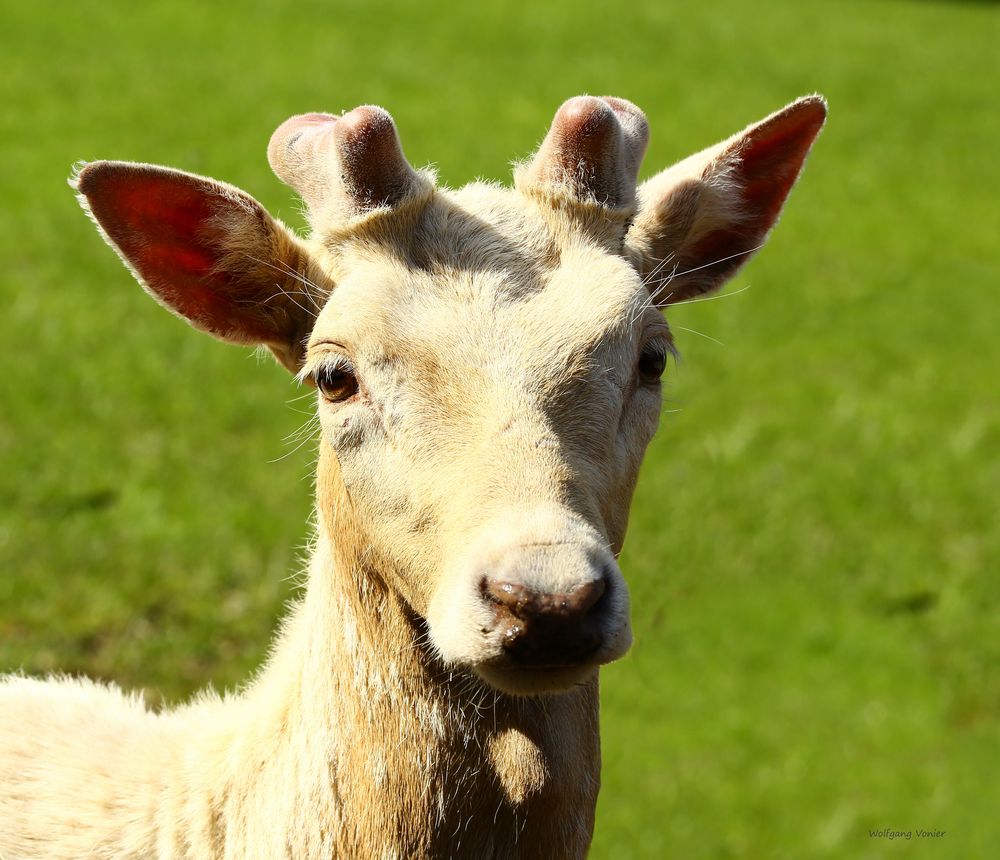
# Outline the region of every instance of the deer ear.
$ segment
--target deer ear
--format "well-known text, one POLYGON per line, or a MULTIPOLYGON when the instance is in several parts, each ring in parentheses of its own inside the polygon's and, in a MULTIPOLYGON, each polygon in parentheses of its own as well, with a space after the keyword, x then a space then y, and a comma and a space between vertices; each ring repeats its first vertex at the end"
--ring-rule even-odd
POLYGON ((102 234, 143 286, 158 302, 199 329, 231 343, 268 346, 282 364, 295 373, 303 364, 305 345, 317 311, 329 291, 315 285, 323 283, 300 240, 250 196, 236 188, 214 180, 163 167, 123 162, 101 161, 86 164, 70 182, 102 234))
POLYGON ((800 99, 722 143, 693 156, 664 171, 640 186, 638 212, 626 238, 626 249, 658 305, 672 304, 719 288, 763 244, 799 174, 811 146, 826 118, 826 101, 818 95, 800 99))

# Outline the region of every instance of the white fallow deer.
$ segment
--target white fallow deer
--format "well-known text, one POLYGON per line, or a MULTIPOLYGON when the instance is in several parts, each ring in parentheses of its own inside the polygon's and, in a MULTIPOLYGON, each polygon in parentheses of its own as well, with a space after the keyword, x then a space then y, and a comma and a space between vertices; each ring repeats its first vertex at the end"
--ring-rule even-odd
POLYGON ((565 102, 535 156, 515 169, 513 189, 480 182, 452 191, 407 164, 391 117, 379 107, 293 117, 277 129, 267 150, 271 166, 307 203, 311 235, 302 240, 236 187, 168 168, 111 161, 89 163, 73 179, 81 201, 109 243, 152 297, 196 327, 231 343, 266 345, 293 374, 316 388, 321 431, 316 486, 317 529, 304 594, 282 627, 267 665, 245 690, 222 698, 207 694, 178 709, 153 714, 134 696, 83 680, 6 677, 0 685, 0 858, 578 858, 591 842, 599 783, 598 667, 623 656, 631 642, 628 591, 617 563, 639 466, 661 411, 660 377, 674 344, 660 309, 716 289, 764 242, 826 117, 823 98, 807 97, 635 187, 649 132, 643 112, 625 100, 584 96, 565 102))

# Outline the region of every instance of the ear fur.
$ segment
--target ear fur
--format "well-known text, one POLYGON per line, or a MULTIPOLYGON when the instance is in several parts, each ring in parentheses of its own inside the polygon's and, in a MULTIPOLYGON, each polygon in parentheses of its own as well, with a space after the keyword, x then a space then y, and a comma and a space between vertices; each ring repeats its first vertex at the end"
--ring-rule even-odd
POLYGON ((71 181, 84 208, 145 290, 166 308, 189 321, 195 327, 231 343, 268 346, 285 367, 296 373, 303 363, 305 343, 325 294, 312 289, 320 280, 312 269, 307 250, 289 229, 268 214, 259 203, 240 189, 211 179, 163 167, 125 162, 99 161, 84 165, 71 181))
POLYGON ((639 211, 626 237, 626 251, 647 283, 651 294, 659 305, 675 303, 717 289, 739 269, 764 242, 802 168, 805 159, 826 118, 826 101, 820 96, 805 96, 725 141, 672 166, 638 187, 639 211))

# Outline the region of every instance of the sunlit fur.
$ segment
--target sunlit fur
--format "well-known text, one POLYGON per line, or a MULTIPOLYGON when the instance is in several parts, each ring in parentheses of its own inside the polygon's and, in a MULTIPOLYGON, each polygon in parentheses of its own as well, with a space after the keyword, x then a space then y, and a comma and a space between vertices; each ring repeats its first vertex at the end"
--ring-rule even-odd
MULTIPOLYGON (((709 221, 739 217, 739 179, 714 149, 666 184, 655 178, 633 199, 611 205, 538 182, 522 167, 513 188, 477 183, 456 191, 434 188, 428 175, 398 202, 333 221, 327 201, 308 241, 295 238, 279 222, 248 216, 244 205, 218 213, 219 265, 248 279, 274 283, 275 309, 310 334, 301 342, 262 340, 306 381, 316 378, 325 362, 350 362, 361 384, 356 396, 337 404, 316 395, 321 429, 316 484, 316 527, 304 594, 285 620, 266 665, 245 689, 224 699, 208 693, 177 709, 155 714, 117 688, 75 679, 9 676, 0 683, 0 858, 19 858, 572 858, 584 856, 591 839, 600 774, 597 666, 622 656, 631 642, 627 588, 617 564, 642 455, 656 428, 661 406, 660 386, 636 371, 643 349, 672 352, 672 337, 647 285, 662 285, 660 261, 702 237, 709 221), (602 646, 585 665, 523 671, 509 664, 479 587, 484 576, 499 569, 546 593, 564 593, 603 569, 611 579, 602 646), (708 209, 677 214, 662 205, 683 181, 712 184, 708 209)), ((232 331, 213 333, 245 343, 235 316, 232 331)), ((125 252, 116 247, 147 288, 155 292, 125 252)), ((113 229, 94 214, 112 245, 113 229)), ((79 190, 89 194, 85 168, 79 190)))

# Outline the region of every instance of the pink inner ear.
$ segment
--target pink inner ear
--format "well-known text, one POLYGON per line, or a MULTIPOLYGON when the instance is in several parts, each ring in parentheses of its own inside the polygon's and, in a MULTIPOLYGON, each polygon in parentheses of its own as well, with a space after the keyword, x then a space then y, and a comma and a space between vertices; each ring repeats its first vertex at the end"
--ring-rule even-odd
POLYGON ((243 341, 264 340, 273 334, 251 310, 253 296, 237 297, 233 278, 217 268, 224 254, 223 234, 214 219, 228 208, 235 212, 241 205, 226 195, 230 191, 207 180, 176 171, 140 165, 100 162, 83 169, 77 183, 98 222, 126 260, 135 269, 150 292, 172 310, 218 336, 243 341))
POLYGON ((689 259, 711 264, 701 273, 703 278, 718 282, 726 279, 746 261, 748 252, 761 243, 777 219, 787 197, 799 174, 809 150, 825 119, 826 112, 823 103, 819 100, 794 105, 751 130, 738 144, 739 165, 735 173, 741 186, 741 208, 745 217, 740 223, 714 230, 704 237, 684 255, 689 259))
POLYGON ((741 161, 738 174, 743 185, 744 208, 752 216, 747 226, 762 233, 767 231, 775 222, 786 198, 797 178, 809 150, 825 119, 826 109, 819 99, 799 103, 778 114, 751 131, 743 141, 739 153, 741 161))
MULTIPOLYGON (((661 257, 676 253, 677 271, 663 273, 663 303, 676 303, 717 288, 743 265, 763 242, 776 221, 826 115, 825 101, 818 97, 808 97, 794 103, 728 141, 721 150, 714 148, 703 168, 706 180, 721 169, 732 168, 731 203, 736 214, 733 218, 727 214, 712 228, 692 241, 675 240, 671 246, 658 249, 661 257)), ((667 197, 668 215, 675 202, 667 197)), ((681 223, 684 218, 683 204, 679 208, 681 223)), ((677 200, 686 199, 682 193, 677 200)))
MULTIPOLYGON (((682 280, 686 271, 691 272, 694 282, 703 285, 697 292, 707 289, 728 279, 745 263, 750 252, 759 242, 761 234, 744 230, 722 228, 711 231, 684 253, 681 262, 679 275, 682 280)), ((678 296, 690 288, 682 286, 678 296)))

